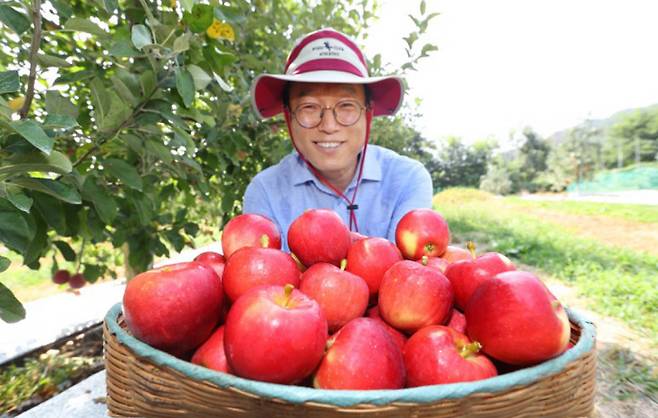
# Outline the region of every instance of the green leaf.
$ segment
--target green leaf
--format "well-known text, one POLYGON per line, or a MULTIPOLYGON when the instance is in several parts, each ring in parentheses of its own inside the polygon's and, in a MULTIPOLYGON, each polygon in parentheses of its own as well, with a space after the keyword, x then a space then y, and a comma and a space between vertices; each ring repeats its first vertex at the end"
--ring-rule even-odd
POLYGON ((108 34, 100 27, 98 25, 87 19, 77 17, 73 17, 66 21, 63 27, 63 30, 68 31, 72 31, 83 32, 103 37, 108 34))
POLYGON ((30 242, 34 236, 35 232, 35 229, 31 227, 23 216, 21 216, 20 212, 4 210, 0 207, 0 241, 6 244, 6 246, 22 254, 26 251, 30 242))
POLYGON ((24 212, 29 213, 33 203, 33 199, 23 193, 20 188, 17 187, 10 184, 6 184, 6 190, 7 198, 15 207, 24 212))
POLYGON ((142 54, 132 46, 134 45, 129 41, 125 39, 121 39, 114 44, 110 47, 108 52, 111 56, 118 57, 136 57, 142 54))
POLYGON ((202 69, 198 65, 190 64, 187 68, 193 78, 194 84, 196 90, 201 90, 206 88, 208 84, 212 81, 211 77, 202 69))
POLYGON ((36 151, 28 154, 20 154, 5 161, 0 168, 0 180, 8 178, 15 175, 19 175, 31 172, 52 172, 62 174, 70 173, 72 169, 72 165, 68 158, 63 154, 57 151, 53 151, 47 156, 40 152, 36 151))
POLYGON ((79 113, 77 107, 67 98, 61 95, 59 91, 53 90, 48 90, 46 93, 45 103, 48 114, 52 114, 67 115, 73 118, 73 119, 77 119, 79 113))
POLYGON ((420 4, 420 14, 423 15, 425 14, 426 8, 426 4, 425 0, 422 0, 420 4))
POLYGON ((182 6, 184 11, 189 12, 191 12, 193 8, 194 4, 194 0, 180 0, 180 2, 182 6))
POLYGON ((194 81, 192 75, 186 69, 176 68, 176 86, 177 90, 183 101, 185 107, 190 107, 194 100, 195 92, 194 81))
POLYGON ((49 0, 53 5, 57 11, 59 15, 61 20, 64 21, 70 18, 73 14, 73 10, 70 5, 68 1, 60 0, 49 0))
POLYGON ((18 71, 5 71, 0 73, 0 94, 16 92, 20 90, 20 82, 19 78, 18 71))
POLYGON ((56 198, 46 194, 36 192, 32 194, 35 201, 35 207, 41 216, 58 234, 63 236, 70 235, 67 226, 67 222, 66 213, 62 202, 56 198))
POLYGON ((55 56, 43 54, 37 54, 37 60, 39 64, 43 67, 69 67, 73 65, 68 62, 63 58, 55 56))
POLYGON ((111 224, 117 214, 118 210, 117 205, 113 198, 104 190, 97 185, 94 177, 90 176, 85 180, 82 190, 84 198, 92 202, 101 220, 106 224, 111 224))
POLYGON ((40 178, 23 178, 19 177, 12 180, 12 183, 24 188, 41 192, 55 197, 65 202, 73 204, 81 204, 81 197, 77 190, 73 187, 60 181, 40 178))
POLYGON ((145 141, 145 147, 147 151, 161 160, 167 164, 171 164, 173 160, 173 157, 169 148, 168 148, 161 143, 153 139, 149 139, 145 141))
POLYGON ((109 174, 119 179, 127 186, 136 190, 142 191, 143 185, 141 177, 134 166, 120 159, 107 159, 102 163, 109 174))
POLYGON ((105 272, 105 268, 101 266, 92 264, 84 263, 84 268, 83 275, 88 282, 93 283, 97 281, 100 276, 105 272))
POLYGON ((46 129, 63 129, 67 130, 78 126, 76 119, 68 115, 48 114, 45 119, 43 127, 46 129))
POLYGON ((129 201, 134 205, 139 221, 142 226, 147 226, 153 218, 153 206, 151 201, 143 194, 131 193, 129 196, 129 201))
POLYGON ((191 33, 186 33, 176 38, 173 44, 173 52, 178 53, 180 53, 186 51, 190 48, 190 43, 191 33))
POLYGON ((95 110, 96 120, 100 131, 104 132, 111 131, 119 126, 130 117, 132 112, 129 106, 126 106, 114 91, 108 92, 100 79, 96 78, 91 82, 92 102, 95 110))
POLYGON ((199 230, 199 228, 198 224, 190 222, 186 223, 185 223, 183 227, 186 233, 192 236, 196 236, 199 230))
POLYGON ((66 261, 73 262, 76 260, 76 255, 74 251, 67 242, 59 240, 53 242, 53 243, 58 249, 66 261))
POLYGON ((12 323, 17 322, 25 318, 26 311, 23 306, 9 289, 4 284, 0 283, 0 318, 7 323, 12 323))
POLYGON ((133 107, 137 105, 139 101, 133 94, 130 90, 117 75, 111 77, 111 80, 115 89, 118 94, 125 102, 130 103, 133 107))
POLYGON ((6 271, 9 267, 11 263, 11 260, 3 256, 0 256, 0 273, 6 271))
POLYGON ((118 0, 103 0, 103 4, 105 9, 108 13, 113 14, 114 12, 118 7, 118 0))
POLYGON ((17 11, 13 8, 7 5, 0 5, 0 21, 6 25, 19 35, 21 35, 31 27, 31 22, 29 18, 23 14, 17 11))
POLYGON ((178 231, 174 230, 169 230, 164 233, 164 234, 167 239, 172 245, 177 252, 181 252, 185 245, 185 241, 183 237, 178 231))
POLYGON ((38 123, 29 119, 24 119, 26 120, 11 121, 10 126, 19 134, 38 149, 46 154, 50 154, 55 141, 46 134, 38 123))
POLYGON ((149 97, 152 93, 155 88, 156 88, 157 82, 155 75, 151 70, 143 72, 140 76, 140 84, 142 88, 142 97, 149 97))
POLYGON ((193 7, 191 12, 184 12, 183 16, 183 20, 189 27, 192 32, 197 33, 202 33, 213 23, 214 15, 213 6, 202 4, 195 4, 193 7))
POLYGON ((141 24, 137 24, 132 27, 131 35, 131 39, 134 46, 139 50, 140 50, 145 46, 153 44, 150 31, 146 26, 141 24))
POLYGON ((244 22, 246 19, 244 15, 238 7, 230 6, 220 5, 214 9, 214 14, 219 20, 223 20, 233 24, 244 22))
POLYGON ((47 233, 48 229, 47 225, 40 216, 34 216, 33 218, 36 226, 36 230, 34 238, 30 242, 26 251, 23 255, 24 258, 23 263, 31 268, 35 269, 34 265, 38 266, 38 261, 44 253, 49 244, 47 233))

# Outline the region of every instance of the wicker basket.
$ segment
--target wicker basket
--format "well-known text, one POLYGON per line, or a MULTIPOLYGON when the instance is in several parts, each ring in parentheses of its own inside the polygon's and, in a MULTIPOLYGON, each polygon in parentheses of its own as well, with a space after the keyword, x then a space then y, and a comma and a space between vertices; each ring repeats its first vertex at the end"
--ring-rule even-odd
POLYGON ((280 385, 253 381, 210 370, 178 359, 140 342, 127 332, 121 314, 121 305, 117 304, 107 314, 104 325, 104 342, 107 376, 107 402, 109 414, 116 417, 271 417, 323 418, 346 416, 395 417, 579 417, 592 415, 593 409, 596 359, 594 325, 573 312, 569 311, 572 329, 571 341, 576 345, 562 355, 539 365, 480 381, 395 390, 354 391, 340 390, 319 390, 307 387, 280 385))

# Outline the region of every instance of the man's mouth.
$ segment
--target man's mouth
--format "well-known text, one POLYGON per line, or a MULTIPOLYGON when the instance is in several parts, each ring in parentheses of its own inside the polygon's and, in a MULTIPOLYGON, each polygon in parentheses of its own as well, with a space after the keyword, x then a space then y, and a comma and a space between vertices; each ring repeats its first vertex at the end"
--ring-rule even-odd
POLYGON ((327 149, 331 149, 336 148, 342 144, 342 142, 335 142, 324 141, 320 142, 314 142, 316 145, 322 148, 327 149))

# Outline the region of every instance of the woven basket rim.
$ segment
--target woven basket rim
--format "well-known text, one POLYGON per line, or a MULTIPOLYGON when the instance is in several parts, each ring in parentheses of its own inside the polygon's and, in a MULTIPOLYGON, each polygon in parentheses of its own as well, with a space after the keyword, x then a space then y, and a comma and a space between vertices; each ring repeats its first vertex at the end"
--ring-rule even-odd
POLYGON ((462 398, 475 393, 495 393, 509 390, 515 387, 530 384, 563 371, 569 364, 578 360, 593 349, 596 335, 594 324, 579 313, 574 310, 567 308, 569 319, 581 328, 580 337, 576 345, 561 355, 540 364, 480 381, 426 386, 392 390, 327 390, 255 381, 216 371, 182 360, 154 348, 132 336, 118 324, 118 319, 122 311, 122 303, 117 303, 108 312, 105 318, 106 325, 112 334, 135 354, 159 366, 169 367, 192 379, 208 381, 223 388, 234 388, 266 399, 277 399, 296 404, 311 402, 341 407, 347 407, 361 404, 384 405, 394 403, 409 403, 420 404, 431 403, 444 399, 462 398))

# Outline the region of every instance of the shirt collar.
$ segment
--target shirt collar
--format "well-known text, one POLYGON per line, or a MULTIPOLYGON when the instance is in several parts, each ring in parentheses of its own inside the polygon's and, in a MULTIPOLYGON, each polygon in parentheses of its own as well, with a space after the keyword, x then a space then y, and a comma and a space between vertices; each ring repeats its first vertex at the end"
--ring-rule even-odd
MULTIPOLYGON (((380 181, 382 177, 382 170, 380 161, 376 158, 373 145, 369 145, 368 150, 371 152, 366 152, 366 160, 363 169, 362 180, 376 181, 380 181)), ((294 151, 295 155, 295 165, 299 168, 292 171, 292 181, 293 185, 299 185, 311 181, 317 180, 306 164, 299 155, 297 151, 294 151)), ((356 181, 357 172, 355 172, 355 177, 349 187, 356 181)))

